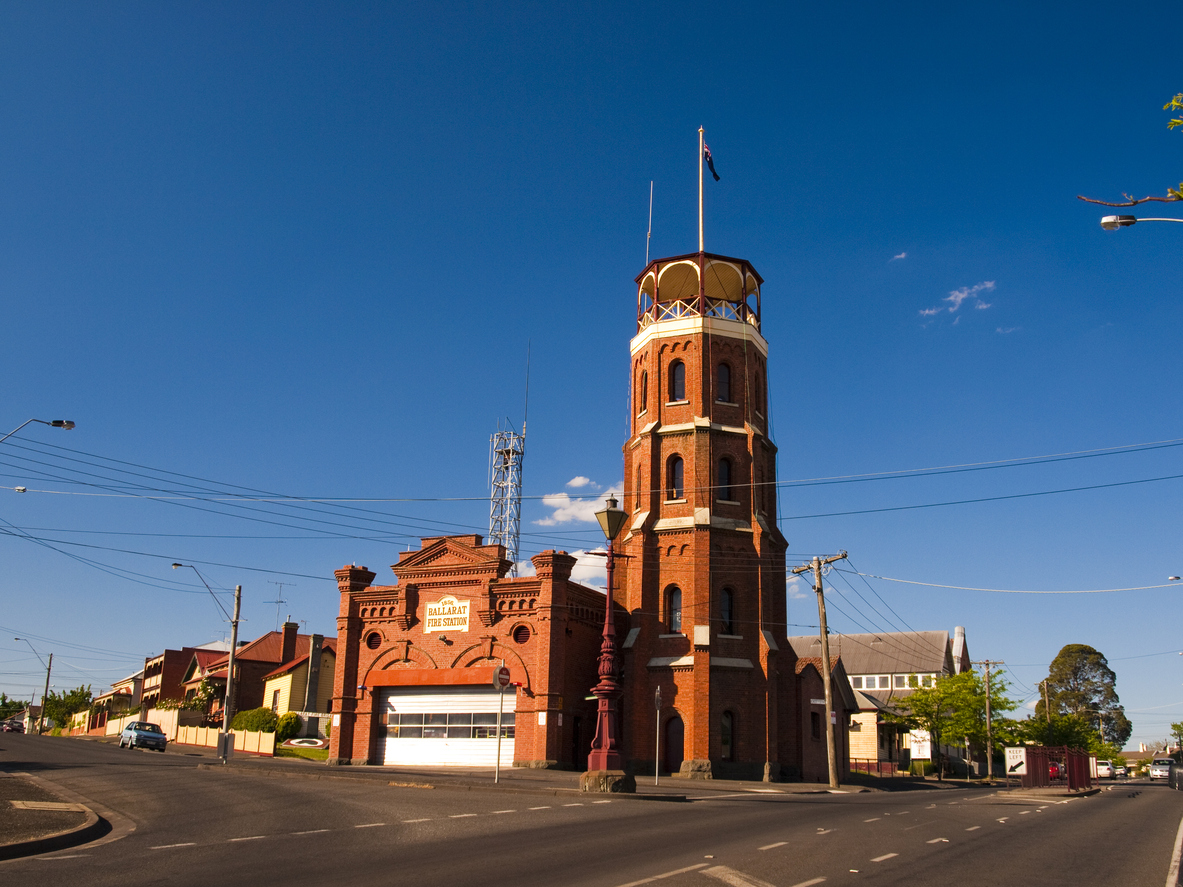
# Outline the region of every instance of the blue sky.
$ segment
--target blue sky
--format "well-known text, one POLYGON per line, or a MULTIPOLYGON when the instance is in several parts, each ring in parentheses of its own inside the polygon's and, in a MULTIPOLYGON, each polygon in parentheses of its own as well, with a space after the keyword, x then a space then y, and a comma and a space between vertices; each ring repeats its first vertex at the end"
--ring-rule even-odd
MULTIPOLYGON (((706 248, 750 260, 764 277, 773 432, 780 449, 780 511, 791 564, 845 548, 861 573, 944 586, 1022 591, 1142 591, 1054 595, 967 591, 831 574, 831 627, 838 631, 966 628, 973 657, 1006 660, 1020 696, 1033 690, 1064 643, 1090 643, 1109 657, 1138 742, 1162 738, 1183 714, 1183 662, 1173 616, 1181 590, 1161 587, 1181 571, 1179 479, 1180 447, 1113 449, 1181 439, 1179 226, 1158 223, 1102 232, 1101 209, 1074 198, 1160 193, 1180 180, 1183 134, 1168 131, 1162 105, 1183 87, 1161 31, 1177 9, 1161 4, 705 4, 123 4, 105 7, 44 3, 0 6, 0 300, 4 318, 2 434, 31 417, 77 421, 71 433, 33 425, 0 446, 0 629, 55 654, 55 687, 106 686, 155 651, 222 638, 228 627, 195 576, 169 570, 172 561, 193 562, 219 591, 244 585, 244 638, 274 628, 277 608, 317 632, 335 633, 334 569, 349 561, 386 569, 420 535, 487 529, 488 439, 500 421, 521 422, 527 347, 532 361, 522 549, 586 550, 600 540, 587 499, 620 484, 635 276, 644 265, 649 183, 654 182, 652 257, 695 249, 697 128, 704 125, 722 181, 706 183, 706 248), (983 470, 810 486, 791 482, 1089 452, 1096 456, 983 470), (382 502, 268 504, 227 500, 231 485, 291 497, 382 502), (1107 488, 1005 499, 1001 497, 1109 484, 1107 488)), ((0 691, 27 696, 44 672, 25 645, 0 639, 0 691)), ((813 596, 789 589, 791 632, 817 623, 813 596)))

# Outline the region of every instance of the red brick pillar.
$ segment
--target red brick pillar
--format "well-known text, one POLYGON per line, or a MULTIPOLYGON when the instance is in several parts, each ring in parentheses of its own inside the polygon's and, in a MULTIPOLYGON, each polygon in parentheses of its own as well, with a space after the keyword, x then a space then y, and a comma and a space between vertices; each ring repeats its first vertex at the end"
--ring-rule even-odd
POLYGON ((337 622, 338 635, 333 694, 333 712, 328 763, 332 765, 369 763, 369 730, 357 731, 357 691, 358 667, 362 641, 362 623, 352 595, 367 589, 377 575, 363 566, 347 565, 335 572, 340 594, 340 607, 337 622))

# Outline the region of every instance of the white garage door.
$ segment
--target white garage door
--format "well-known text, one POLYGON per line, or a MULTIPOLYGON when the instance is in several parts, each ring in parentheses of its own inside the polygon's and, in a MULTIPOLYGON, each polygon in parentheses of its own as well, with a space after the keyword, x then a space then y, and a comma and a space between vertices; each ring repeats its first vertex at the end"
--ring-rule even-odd
MULTIPOLYGON (((392 688, 383 691, 380 702, 386 736, 383 763, 390 765, 425 766, 494 766, 497 761, 497 717, 500 694, 491 688, 460 687, 392 688)), ((516 705, 516 691, 510 690, 505 693, 501 735, 501 767, 512 766, 514 758, 514 709, 516 705)))

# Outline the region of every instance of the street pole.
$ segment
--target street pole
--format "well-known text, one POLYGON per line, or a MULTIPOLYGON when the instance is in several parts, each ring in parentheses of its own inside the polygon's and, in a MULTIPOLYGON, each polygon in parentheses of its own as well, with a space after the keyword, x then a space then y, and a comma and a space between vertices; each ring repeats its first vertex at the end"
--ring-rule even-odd
POLYGON ((655 777, 654 784, 656 787, 659 783, 660 757, 660 728, 661 692, 660 685, 655 690, 655 706, 656 712, 655 719, 656 723, 655 736, 655 777))
POLYGON ((222 762, 227 763, 231 753, 231 736, 230 732, 233 715, 234 693, 234 676, 235 654, 237 645, 238 627, 240 619, 241 600, 242 586, 236 584, 234 611, 231 623, 232 627, 231 636, 231 648, 229 652, 222 732, 222 762))
POLYGON ((827 624, 822 577, 822 567, 847 557, 847 551, 842 551, 837 555, 822 559, 815 556, 810 564, 793 568, 792 573, 799 574, 811 569, 814 574, 819 613, 822 662, 822 671, 825 705, 825 720, 829 783, 831 788, 839 788, 838 771, 837 766, 832 683, 827 624))
POLYGON ((973 663, 979 665, 983 665, 985 669, 986 697, 987 760, 987 778, 992 780, 993 774, 992 741, 991 687, 991 667, 1006 664, 1002 661, 992 660, 984 660, 973 663))
POLYGON ((45 718, 45 708, 50 681, 50 675, 52 667, 53 654, 49 652, 45 686, 38 724, 38 735, 42 735, 45 718))
POLYGON ((1047 733, 1047 741, 1044 745, 1050 744, 1051 734, 1051 721, 1050 706, 1048 694, 1047 679, 1042 681, 1044 691, 1045 711, 1048 726, 1047 733))

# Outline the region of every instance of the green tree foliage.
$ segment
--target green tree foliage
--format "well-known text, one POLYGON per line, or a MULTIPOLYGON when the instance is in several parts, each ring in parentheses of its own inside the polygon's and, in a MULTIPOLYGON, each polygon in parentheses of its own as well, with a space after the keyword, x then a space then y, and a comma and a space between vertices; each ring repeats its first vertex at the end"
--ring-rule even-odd
MULTIPOLYGON (((1058 715, 1074 715, 1086 724, 1101 724, 1104 741, 1121 748, 1132 734, 1132 725, 1125 715, 1114 687, 1116 676, 1101 653, 1090 646, 1082 644, 1070 644, 1063 647, 1051 664, 1047 681, 1047 697, 1054 724, 1058 715)), ((1044 699, 1037 702, 1035 720, 1047 720, 1044 699)), ((1064 742, 1044 742, 1053 745, 1072 744, 1064 742)))
POLYGON ((298 735, 303 725, 302 718, 295 712, 289 712, 279 717, 275 730, 276 734, 276 742, 281 743, 298 735))
MULTIPOLYGON (((1149 196, 1141 198, 1134 198, 1127 194, 1122 195, 1127 199, 1123 202, 1110 202, 1078 195, 1078 199, 1088 202, 1109 206, 1132 206, 1150 201, 1163 202, 1171 202, 1183 200, 1183 182, 1176 188, 1168 187, 1166 196, 1149 196)), ((1163 106, 1163 110, 1172 111, 1178 111, 1183 110, 1183 93, 1178 93, 1163 106)), ((1183 127, 1183 116, 1170 119, 1167 124, 1168 129, 1172 130, 1178 127, 1183 127)))
POLYGON ((231 727, 236 730, 263 732, 275 732, 278 719, 276 714, 270 708, 262 707, 237 713, 233 719, 231 727))
POLYGON ((51 690, 44 700, 44 716, 58 726, 63 726, 67 724, 73 714, 90 709, 93 703, 93 697, 90 685, 78 687, 72 690, 59 693, 51 690))
MULTIPOLYGON (((918 688, 897 703, 897 718, 912 729, 918 729, 929 733, 932 741, 934 758, 939 778, 944 776, 944 759, 939 747, 946 745, 960 745, 968 738, 972 745, 984 747, 987 736, 985 678, 974 670, 955 675, 939 677, 931 687, 918 688)), ((996 726, 1004 722, 1002 715, 1016 707, 1016 703, 1006 697, 1007 681, 999 674, 991 677, 991 720, 996 726)))
POLYGON ((15 699, 11 699, 4 693, 0 693, 0 719, 7 719, 25 710, 28 706, 29 702, 15 699))

